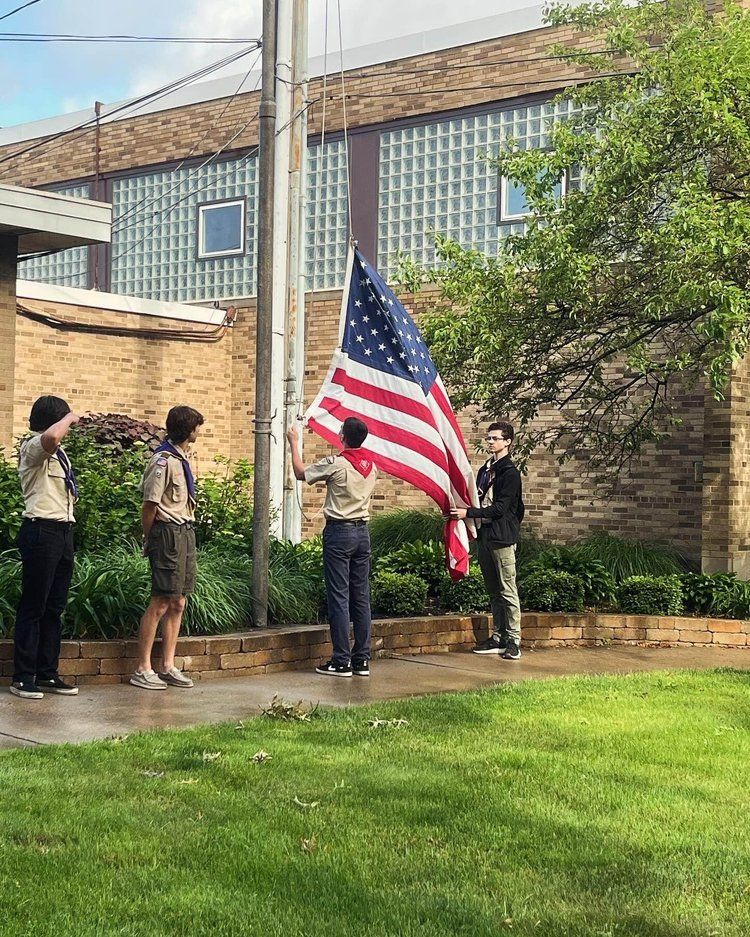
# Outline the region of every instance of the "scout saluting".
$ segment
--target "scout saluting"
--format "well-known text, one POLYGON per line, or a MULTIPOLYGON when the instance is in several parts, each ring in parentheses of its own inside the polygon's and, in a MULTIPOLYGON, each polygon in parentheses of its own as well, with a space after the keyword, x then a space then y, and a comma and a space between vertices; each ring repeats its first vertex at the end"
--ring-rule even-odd
POLYGON ((74 554, 73 535, 73 507, 77 499, 77 487, 72 466, 61 445, 71 426, 78 422, 66 401, 56 396, 43 396, 36 400, 31 410, 29 422, 32 435, 22 442, 19 453, 19 473, 25 504, 19 539, 19 548, 22 560, 22 593, 17 611, 14 634, 14 674, 10 692, 23 699, 42 699, 44 693, 76 695, 79 687, 66 684, 58 675, 62 614, 66 606, 73 569, 74 554))
POLYGON ((187 447, 196 440, 199 428, 204 422, 203 415, 189 406, 176 406, 169 411, 166 422, 167 438, 154 453, 144 474, 142 485, 143 498, 142 517, 144 552, 150 562, 152 582, 150 602, 141 621, 138 638, 138 665, 129 683, 144 689, 165 690, 169 686, 186 688, 194 686, 192 680, 175 668, 174 657, 187 595, 194 590, 196 571, 196 550, 194 524, 194 512, 196 499, 194 478, 188 458, 187 447), (162 620, 162 670, 157 674, 151 667, 151 655, 157 629, 162 620))

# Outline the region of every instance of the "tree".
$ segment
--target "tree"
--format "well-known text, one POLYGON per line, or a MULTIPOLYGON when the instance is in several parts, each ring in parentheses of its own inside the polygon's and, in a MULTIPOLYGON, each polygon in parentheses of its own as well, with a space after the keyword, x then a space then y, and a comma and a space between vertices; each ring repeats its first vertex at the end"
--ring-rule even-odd
POLYGON ((612 480, 646 441, 665 437, 680 420, 673 404, 677 387, 705 378, 719 399, 735 363, 747 352, 750 323, 750 14, 732 5, 720 13, 709 13, 699 0, 646 1, 633 8, 620 0, 604 0, 572 8, 555 6, 546 13, 550 24, 570 24, 600 40, 606 56, 579 55, 579 62, 602 73, 566 94, 574 103, 574 117, 552 129, 550 150, 519 152, 510 141, 497 160, 498 171, 524 184, 533 214, 524 233, 508 237, 494 258, 436 236, 436 249, 441 265, 429 273, 405 261, 400 280, 413 286, 428 280, 438 285, 442 299, 423 321, 431 352, 458 406, 475 405, 483 418, 511 413, 523 433, 523 454, 545 444, 563 459, 584 454, 600 476, 612 480), (555 186, 570 167, 578 167, 583 186, 556 201, 555 186), (551 406, 561 412, 554 426, 539 424, 538 414, 551 406))

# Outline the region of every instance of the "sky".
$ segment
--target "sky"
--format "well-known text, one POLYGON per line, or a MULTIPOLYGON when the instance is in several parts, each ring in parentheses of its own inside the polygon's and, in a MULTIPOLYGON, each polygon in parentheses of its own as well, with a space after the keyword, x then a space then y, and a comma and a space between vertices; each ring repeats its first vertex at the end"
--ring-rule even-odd
MULTIPOLYGON (((92 107, 95 100, 111 103, 145 92, 217 60, 240 46, 208 45, 132 45, 5 42, 0 60, 0 128, 92 107)), ((0 32, 155 35, 254 38, 261 34, 261 0, 85 0, 40 0, 32 6, 0 22, 0 32)), ((351 48, 433 28, 442 27, 534 5, 533 0, 461 0, 461 4, 433 0, 329 0, 329 49, 339 50, 337 2, 341 4, 343 48, 351 48)), ((309 0, 309 55, 321 55, 324 45, 324 13, 326 0, 309 0)), ((19 5, 19 0, 0 0, 0 16, 19 5)), ((248 66, 233 65, 224 74, 241 74, 248 66)))

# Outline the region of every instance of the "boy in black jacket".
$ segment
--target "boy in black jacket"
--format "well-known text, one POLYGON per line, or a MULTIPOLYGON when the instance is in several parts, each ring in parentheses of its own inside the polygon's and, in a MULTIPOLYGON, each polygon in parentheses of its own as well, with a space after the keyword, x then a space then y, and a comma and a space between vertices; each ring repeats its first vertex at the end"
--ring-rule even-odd
POLYGON ((475 647, 474 652, 480 654, 499 654, 506 660, 520 660, 521 612, 516 580, 515 546, 518 540, 520 525, 524 515, 521 475, 510 459, 509 450, 514 437, 513 426, 506 422, 493 422, 487 429, 487 445, 491 456, 478 473, 477 484, 481 507, 464 509, 456 508, 450 513, 453 518, 462 519, 466 517, 476 519, 478 527, 478 559, 491 601, 493 620, 493 632, 488 639, 475 647))

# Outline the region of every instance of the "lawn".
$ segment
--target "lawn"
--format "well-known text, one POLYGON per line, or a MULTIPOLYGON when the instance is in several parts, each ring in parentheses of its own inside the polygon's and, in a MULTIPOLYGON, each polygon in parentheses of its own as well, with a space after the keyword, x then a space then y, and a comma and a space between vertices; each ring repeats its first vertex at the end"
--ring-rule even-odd
POLYGON ((80 746, 0 752, 0 935, 277 935, 285 937, 409 935, 491 937, 498 935, 684 937, 738 937, 750 933, 750 679, 745 672, 727 671, 553 680, 316 715, 307 723, 261 719, 195 730, 153 733, 80 746), (375 718, 408 724, 369 724, 375 718))

